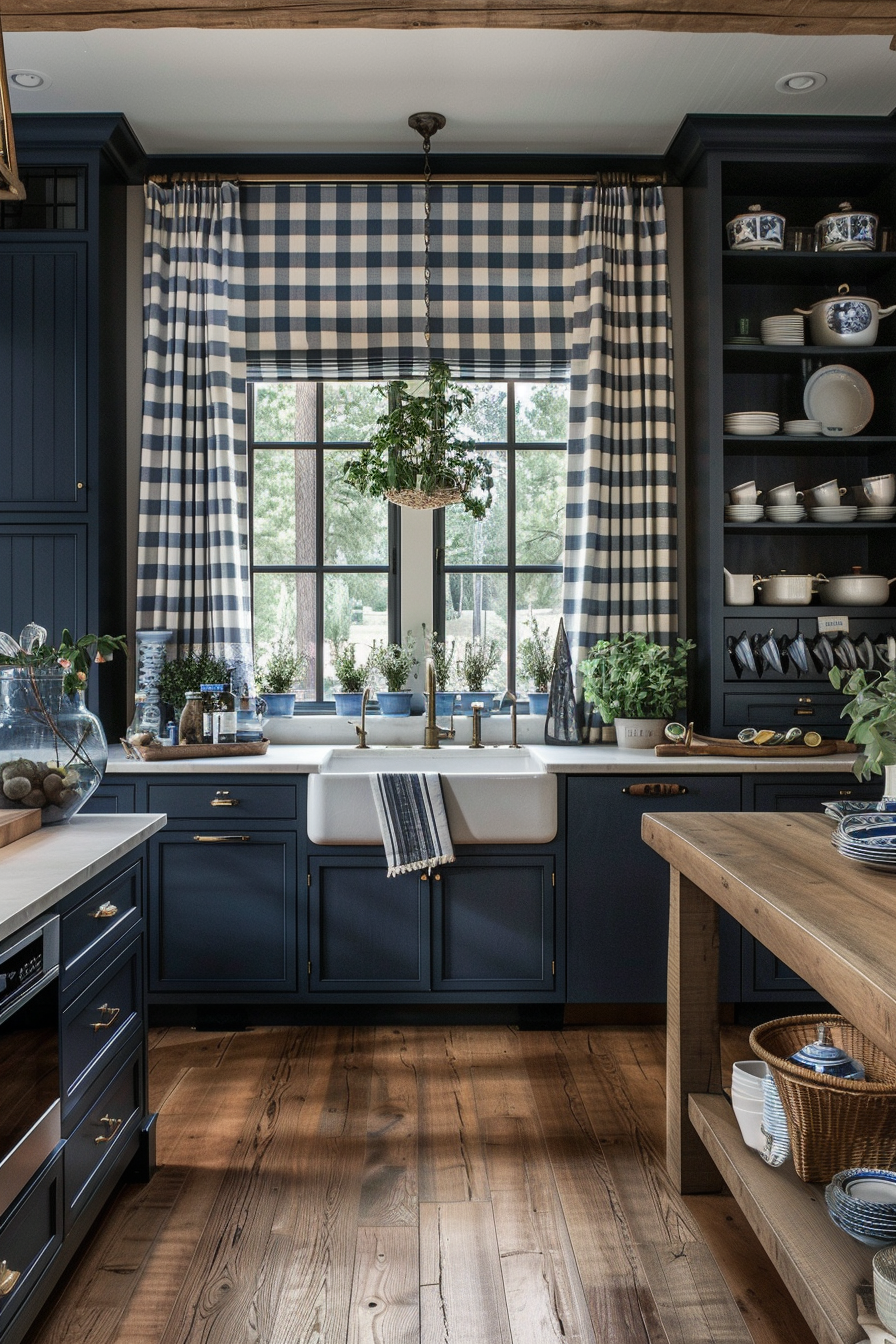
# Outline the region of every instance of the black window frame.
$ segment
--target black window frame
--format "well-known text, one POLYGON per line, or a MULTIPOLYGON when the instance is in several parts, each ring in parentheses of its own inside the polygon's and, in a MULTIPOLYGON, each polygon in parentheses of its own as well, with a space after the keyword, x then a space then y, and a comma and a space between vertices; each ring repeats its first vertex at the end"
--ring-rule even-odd
POLYGON ((516 383, 558 385, 564 380, 553 378, 526 378, 522 379, 464 379, 463 383, 478 383, 507 386, 507 438, 502 442, 476 441, 475 448, 484 453, 505 451, 507 455, 507 562, 503 564, 446 564, 445 509, 435 510, 433 522, 433 606, 434 628, 441 632, 444 624, 447 576, 451 574, 493 574, 507 576, 507 687, 517 694, 516 658, 518 639, 516 598, 517 574, 563 573, 563 564, 545 565, 516 564, 516 451, 553 450, 566 449, 568 441, 516 441, 516 383))
POLYGON ((324 440, 324 379, 252 378, 247 381, 248 528, 250 581, 253 598, 253 649, 255 644, 254 617, 254 582, 256 574, 313 574, 315 578, 315 699, 296 701, 296 713, 335 712, 335 701, 323 699, 324 610, 324 577, 329 574, 375 573, 387 575, 388 641, 399 641, 401 628, 400 593, 401 532, 398 507, 390 502, 387 507, 387 564, 377 566, 324 564, 324 547, 324 451, 350 451, 358 448, 360 443, 324 440), (254 561, 254 462, 256 448, 290 450, 315 450, 316 505, 315 512, 315 564, 257 565, 254 561), (312 383, 315 387, 315 418, 316 436, 315 441, 255 440, 255 384, 271 382, 312 383))

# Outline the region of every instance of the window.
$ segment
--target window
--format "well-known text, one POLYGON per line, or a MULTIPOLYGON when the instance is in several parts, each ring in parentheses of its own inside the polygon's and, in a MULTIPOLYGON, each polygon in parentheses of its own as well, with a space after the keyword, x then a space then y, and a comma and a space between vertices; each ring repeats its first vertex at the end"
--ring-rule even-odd
POLYGON ((84 174, 74 169, 56 168, 20 168, 20 177, 26 192, 26 200, 9 200, 0 202, 0 230, 76 230, 84 228, 84 174))
POLYGON ((431 526, 384 502, 363 496, 343 483, 342 463, 368 439, 385 403, 376 383, 256 382, 250 397, 251 560, 255 646, 258 658, 284 633, 309 653, 312 663, 298 699, 313 703, 332 698, 331 639, 352 640, 363 659, 375 640, 396 640, 423 621, 457 643, 456 657, 473 635, 498 642, 502 660, 491 679, 493 686, 518 684, 520 693, 532 688, 516 672, 518 648, 531 614, 554 637, 560 613, 565 506, 568 391, 566 383, 469 383, 475 397, 463 429, 494 463, 495 499, 485 518, 477 523, 458 506, 433 513, 431 526), (399 614, 400 554, 406 578, 426 576, 421 599, 399 614))
POLYGON ((464 641, 476 636, 499 643, 503 662, 492 676, 492 684, 515 687, 521 692, 531 689, 517 673, 517 650, 531 616, 554 637, 561 612, 562 555, 564 540, 568 419, 568 387, 565 383, 472 383, 475 402, 466 422, 469 433, 494 463, 495 499, 484 520, 476 521, 458 507, 440 511, 436 525, 437 560, 435 610, 443 614, 437 628, 462 651, 464 641))
POLYGON ((348 640, 357 645, 359 659, 365 658, 373 642, 396 638, 398 510, 384 501, 369 499, 343 483, 342 464, 370 433, 383 404, 373 385, 362 383, 279 382, 254 384, 250 398, 251 562, 255 648, 258 657, 280 637, 294 634, 299 648, 308 651, 311 664, 298 700, 317 701, 332 697, 331 639, 348 640))

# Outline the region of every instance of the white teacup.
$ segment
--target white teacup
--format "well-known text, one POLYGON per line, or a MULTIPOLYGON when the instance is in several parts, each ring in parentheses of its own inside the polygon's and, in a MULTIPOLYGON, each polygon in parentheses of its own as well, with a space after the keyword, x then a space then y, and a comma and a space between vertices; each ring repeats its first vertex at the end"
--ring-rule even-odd
POLYGON ((796 490, 794 481, 770 488, 767 493, 767 501, 774 505, 795 505, 804 498, 804 492, 796 490))
POLYGON ((867 501, 876 506, 889 506, 896 498, 896 475, 892 473, 873 477, 862 478, 862 487, 867 501))
POLYGON ((729 488, 728 493, 731 504, 755 505, 761 492, 757 489, 755 480, 729 488))
POLYGON ((812 496, 812 504, 816 507, 831 507, 839 504, 842 498, 847 492, 846 487, 840 487, 835 478, 827 482, 814 486, 806 493, 812 496))

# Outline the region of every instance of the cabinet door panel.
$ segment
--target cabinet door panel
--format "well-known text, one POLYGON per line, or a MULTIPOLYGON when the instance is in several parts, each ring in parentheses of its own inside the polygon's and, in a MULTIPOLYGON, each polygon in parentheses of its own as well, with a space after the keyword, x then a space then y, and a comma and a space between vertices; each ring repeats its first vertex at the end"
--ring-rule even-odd
POLYGON ((493 859, 461 859, 437 872, 431 885, 433 905, 433 988, 461 990, 546 991, 553 989, 554 938, 553 861, 549 859, 493 859))
POLYGON ((86 245, 80 244, 30 246, 5 242, 0 247, 0 507, 4 510, 86 509, 86 489, 78 489, 79 481, 84 483, 86 318, 85 291, 86 245))
MULTIPOLYGON (((640 840, 641 818, 646 812, 726 811, 741 812, 741 784, 739 776, 663 776, 663 783, 679 783, 687 792, 673 797, 640 797, 624 792, 636 784, 658 782, 655 775, 641 778, 633 776, 570 777, 568 784, 567 900, 568 904, 567 1001, 590 1003, 663 1002, 666 997, 669 865, 640 840)), ((722 996, 732 996, 723 982, 722 996)))
POLYGON ((5 577, 0 586, 0 629, 17 635, 30 620, 37 619, 48 629, 50 641, 58 645, 64 628, 80 631, 86 629, 87 617, 86 605, 87 581, 86 548, 86 526, 14 525, 0 527, 0 573, 5 577))
POLYGON ((279 832, 250 835, 249 841, 200 842, 191 834, 166 831, 154 839, 151 851, 150 906, 151 990, 293 990, 296 984, 296 835, 279 832))
POLYGON ((21 1275, 10 1292, 0 1297, 0 1335, 4 1332, 61 1246, 63 1229, 63 1186, 62 1153, 58 1150, 27 1190, 13 1205, 0 1224, 0 1260, 21 1275))
POLYGON ((420 992, 430 988, 426 950, 429 939, 428 887, 416 873, 388 879, 384 862, 347 858, 311 859, 310 920, 310 991, 386 992, 420 992))

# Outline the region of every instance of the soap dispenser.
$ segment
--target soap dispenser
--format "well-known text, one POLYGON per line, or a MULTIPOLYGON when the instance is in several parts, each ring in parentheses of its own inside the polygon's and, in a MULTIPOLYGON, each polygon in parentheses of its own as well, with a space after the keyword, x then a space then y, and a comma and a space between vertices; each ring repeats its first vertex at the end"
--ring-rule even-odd
POLYGON ((789 1057, 789 1061, 817 1073, 847 1079, 864 1079, 865 1073, 863 1065, 834 1044, 830 1037, 830 1025, 821 1021, 817 1027, 817 1040, 807 1044, 789 1057))

